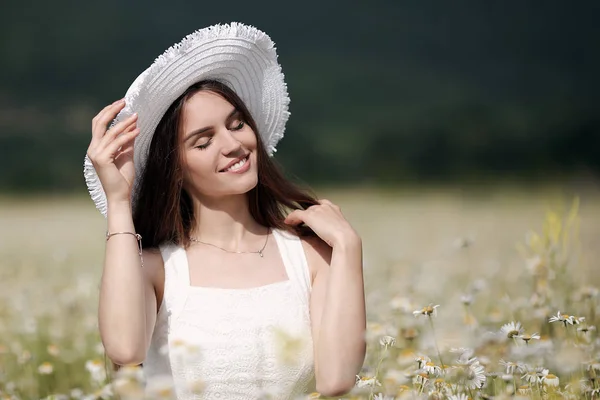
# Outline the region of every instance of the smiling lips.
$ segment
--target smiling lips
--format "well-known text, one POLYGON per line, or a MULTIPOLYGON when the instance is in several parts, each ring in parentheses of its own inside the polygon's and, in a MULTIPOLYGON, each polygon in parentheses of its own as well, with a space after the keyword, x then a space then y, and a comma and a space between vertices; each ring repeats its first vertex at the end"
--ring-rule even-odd
POLYGON ((247 155, 243 157, 233 161, 225 168, 218 172, 236 172, 242 170, 249 160, 249 155, 247 155))

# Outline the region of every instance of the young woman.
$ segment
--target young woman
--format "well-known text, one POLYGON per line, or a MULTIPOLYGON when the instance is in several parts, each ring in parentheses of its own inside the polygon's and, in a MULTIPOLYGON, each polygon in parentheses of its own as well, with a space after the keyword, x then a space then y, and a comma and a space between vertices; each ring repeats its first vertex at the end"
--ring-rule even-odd
POLYGON ((235 24, 215 26, 196 31, 163 53, 132 85, 123 99, 106 107, 93 119, 92 136, 85 163, 86 182, 97 207, 107 218, 107 242, 99 305, 99 328, 106 353, 116 365, 142 364, 146 380, 172 379, 178 399, 257 399, 269 395, 277 399, 292 399, 315 390, 327 396, 339 396, 352 388, 365 356, 365 313, 361 239, 333 202, 315 199, 286 180, 271 157, 287 122, 289 97, 273 44, 267 35, 250 26, 235 24))

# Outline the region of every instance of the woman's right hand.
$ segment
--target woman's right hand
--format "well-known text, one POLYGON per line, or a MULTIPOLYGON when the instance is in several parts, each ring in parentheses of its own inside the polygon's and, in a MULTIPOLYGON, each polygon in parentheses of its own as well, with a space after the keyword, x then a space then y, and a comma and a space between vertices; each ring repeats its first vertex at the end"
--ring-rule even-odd
POLYGON ((108 202, 129 202, 135 176, 135 170, 133 160, 134 139, 140 133, 136 125, 137 121, 136 113, 107 130, 107 126, 125 105, 125 101, 122 99, 104 108, 92 119, 92 137, 87 154, 93 165, 100 180, 108 202))

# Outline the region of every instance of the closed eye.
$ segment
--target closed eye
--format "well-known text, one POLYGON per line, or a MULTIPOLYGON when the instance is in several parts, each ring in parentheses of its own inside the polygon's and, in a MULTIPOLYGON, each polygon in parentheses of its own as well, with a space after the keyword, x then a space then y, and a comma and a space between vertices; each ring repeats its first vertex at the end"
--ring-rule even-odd
POLYGON ((233 130, 241 130, 245 125, 244 121, 240 121, 239 124, 232 128, 230 129, 233 130))
POLYGON ((194 147, 201 150, 206 149, 212 142, 212 136, 207 142, 199 145, 195 146, 194 147))
MULTIPOLYGON (((245 124, 244 120, 239 120, 239 123, 231 128, 229 129, 232 131, 238 131, 244 128, 245 124)), ((193 147, 202 150, 207 148, 212 142, 212 135, 209 140, 206 142, 202 144, 193 147)))

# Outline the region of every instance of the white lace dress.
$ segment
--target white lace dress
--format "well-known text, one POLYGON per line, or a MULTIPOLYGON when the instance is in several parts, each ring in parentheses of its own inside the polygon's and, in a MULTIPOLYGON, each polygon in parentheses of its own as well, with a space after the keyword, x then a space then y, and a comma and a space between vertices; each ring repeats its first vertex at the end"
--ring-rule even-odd
POLYGON ((182 247, 171 245, 160 247, 165 267, 165 284, 163 300, 158 313, 151 343, 143 367, 148 389, 171 378, 174 383, 178 400, 197 399, 222 399, 231 400, 254 399, 296 399, 315 390, 313 348, 309 315, 309 302, 311 286, 309 269, 300 239, 288 232, 272 229, 289 280, 247 289, 233 289, 198 287, 190 285, 187 255, 182 247))

